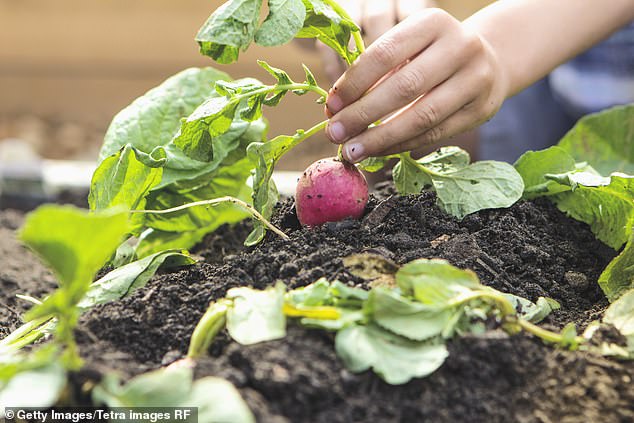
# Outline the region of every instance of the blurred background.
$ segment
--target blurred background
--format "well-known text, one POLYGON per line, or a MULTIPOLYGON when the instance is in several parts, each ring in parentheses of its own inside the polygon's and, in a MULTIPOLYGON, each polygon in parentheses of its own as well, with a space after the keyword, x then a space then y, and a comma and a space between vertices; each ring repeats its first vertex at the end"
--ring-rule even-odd
MULTIPOLYGON (((222 0, 0 0, 0 159, 10 160, 15 155, 31 155, 51 159, 94 161, 112 117, 130 102, 174 73, 191 66, 216 66, 234 77, 253 76, 269 82, 268 75, 257 66, 256 60, 261 59, 286 70, 299 81, 304 77, 299 63, 306 63, 314 72, 323 87, 329 86, 317 52, 300 48, 293 43, 275 49, 252 46, 235 65, 222 66, 200 55, 193 39, 198 29, 215 8, 222 4, 222 0)), ((270 135, 290 134, 299 128, 307 128, 324 118, 322 108, 307 97, 287 96, 280 107, 264 109, 270 124, 270 135)), ((281 161, 279 170, 301 170, 317 158, 335 153, 336 149, 322 137, 305 142, 281 161)), ((481 0, 437 2, 460 19, 465 17, 488 2, 481 0)))

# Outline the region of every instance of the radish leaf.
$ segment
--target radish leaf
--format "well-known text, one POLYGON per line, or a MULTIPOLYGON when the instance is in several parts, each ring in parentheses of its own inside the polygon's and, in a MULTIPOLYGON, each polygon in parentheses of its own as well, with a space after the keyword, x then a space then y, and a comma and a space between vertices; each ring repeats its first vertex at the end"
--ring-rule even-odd
POLYGON ((521 198, 524 189, 524 185, 521 177, 513 167, 506 163, 493 161, 480 161, 469 164, 469 157, 467 153, 456 147, 447 147, 418 160, 412 159, 409 153, 400 154, 400 161, 395 167, 393 172, 395 185, 400 194, 418 194, 422 189, 433 187, 437 194, 437 203, 439 207, 449 214, 460 219, 467 215, 483 209, 509 207, 521 198))
POLYGON ((630 289, 608 307, 604 315, 603 321, 612 325, 627 339, 627 345, 631 358, 634 358, 634 289, 630 289))
POLYGON ((233 306, 227 311, 227 328, 231 337, 241 344, 246 345, 264 341, 272 340, 284 337, 286 333, 286 323, 282 308, 284 300, 285 285, 279 282, 275 287, 262 291, 257 291, 247 288, 233 288, 228 291, 227 298, 233 300, 233 306))
POLYGON ((558 145, 565 150, 578 162, 587 162, 602 175, 606 176, 614 172, 622 172, 634 175, 634 104, 619 106, 597 113, 585 116, 562 138, 558 145))
POLYGON ((371 369, 389 384, 397 385, 405 383, 415 377, 423 377, 432 373, 440 367, 448 356, 448 352, 444 343, 416 342, 400 337, 373 325, 364 326, 353 325, 343 329, 337 333, 335 340, 335 347, 338 355, 349 370, 356 373, 371 369))
POLYGON ((131 379, 122 385, 118 377, 113 374, 108 374, 93 390, 92 395, 93 401, 97 404, 104 404, 109 407, 189 407, 196 408, 197 421, 204 422, 220 422, 255 423, 254 418, 246 404, 234 386, 225 380, 214 377, 204 377, 194 381, 192 369, 185 366, 164 368, 144 373, 131 379))
POLYGON ((130 294, 134 290, 144 286, 156 272, 159 267, 172 267, 189 265, 196 262, 183 252, 178 250, 167 250, 146 257, 140 260, 134 261, 116 269, 108 273, 91 285, 85 297, 79 302, 78 307, 84 309, 88 308, 122 298, 130 294))
POLYGON ((609 301, 615 301, 623 293, 630 289, 634 289, 634 231, 630 228, 630 237, 625 247, 618 256, 609 263, 599 277, 598 282, 603 291, 606 295, 609 301))

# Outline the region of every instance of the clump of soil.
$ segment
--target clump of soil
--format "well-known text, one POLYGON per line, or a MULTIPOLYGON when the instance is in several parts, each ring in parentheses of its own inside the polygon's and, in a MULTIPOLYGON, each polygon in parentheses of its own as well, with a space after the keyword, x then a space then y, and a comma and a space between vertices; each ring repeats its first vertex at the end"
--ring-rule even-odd
MULTIPOLYGON (((596 282, 603 268, 616 253, 595 239, 587 226, 567 218, 547 201, 521 202, 508 209, 482 211, 459 221, 446 215, 435 206, 435 196, 429 192, 416 196, 372 199, 362 221, 346 221, 312 230, 299 228, 291 199, 279 206, 273 222, 291 236, 288 242, 269 234, 260 246, 240 252, 239 242, 248 229, 245 225, 210 236, 195 252, 206 261, 172 273, 157 275, 148 285, 120 301, 98 306, 83 315, 77 333, 80 349, 87 364, 86 374, 116 370, 128 377, 172 362, 185 355, 191 333, 209 302, 224 296, 230 287, 247 285, 262 289, 280 280, 292 287, 305 286, 323 276, 353 285, 367 284, 344 269, 341 259, 353 253, 371 252, 401 263, 423 257, 441 257, 460 267, 473 269, 486 285, 534 300, 543 295, 559 301, 563 307, 546 320, 546 326, 557 328, 572 320, 582 327, 601 315, 607 304, 596 282)), ((210 355, 198 362, 196 376, 215 375, 226 378, 237 386, 260 422, 400 422, 424 421, 517 422, 582 421, 622 422, 634 419, 633 363, 611 361, 582 352, 568 352, 555 349, 527 335, 510 336, 495 330, 482 336, 457 339, 449 343, 450 357, 434 375, 399 386, 389 386, 372 373, 352 374, 344 369, 333 348, 333 334, 290 325, 285 339, 249 346, 237 345, 222 332, 211 347, 210 355)))

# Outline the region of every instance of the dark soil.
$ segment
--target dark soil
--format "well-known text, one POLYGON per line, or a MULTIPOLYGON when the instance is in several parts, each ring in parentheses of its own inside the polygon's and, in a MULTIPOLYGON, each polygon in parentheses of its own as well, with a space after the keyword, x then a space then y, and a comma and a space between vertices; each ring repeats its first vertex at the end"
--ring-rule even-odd
MULTIPOLYGON (((534 300, 547 295, 563 305, 543 324, 556 329, 573 320, 581 327, 600 316, 607 304, 596 283, 599 273, 616 253, 596 240, 586 225, 568 219, 547 201, 523 202, 505 210, 482 211, 457 222, 435 207, 433 193, 412 197, 371 200, 365 218, 359 222, 348 221, 312 230, 300 229, 290 200, 281 205, 274 222, 292 237, 288 242, 269 234, 265 242, 253 249, 240 251, 241 236, 227 228, 211 237, 195 252, 207 261, 173 273, 158 275, 148 285, 120 301, 97 307, 83 315, 76 334, 90 374, 115 369, 128 377, 169 363, 184 356, 193 328, 211 300, 223 297, 230 287, 247 285, 262 289, 281 279, 291 287, 304 286, 324 276, 354 285, 368 284, 345 270, 341 258, 357 252, 375 252, 401 264, 420 257, 442 257, 460 267, 473 269, 486 285, 534 300)), ((389 386, 372 373, 352 374, 344 369, 335 354, 332 333, 291 326, 285 339, 251 346, 239 346, 222 333, 211 348, 210 356, 199 361, 196 376, 215 375, 227 378, 237 386, 261 422, 579 422, 625 422, 634 420, 634 364, 611 361, 583 352, 570 352, 554 349, 527 335, 509 336, 495 329, 484 336, 456 339, 449 344, 450 357, 434 375, 399 386, 389 386)), ((244 226, 238 226, 239 234, 247 233, 244 226)))

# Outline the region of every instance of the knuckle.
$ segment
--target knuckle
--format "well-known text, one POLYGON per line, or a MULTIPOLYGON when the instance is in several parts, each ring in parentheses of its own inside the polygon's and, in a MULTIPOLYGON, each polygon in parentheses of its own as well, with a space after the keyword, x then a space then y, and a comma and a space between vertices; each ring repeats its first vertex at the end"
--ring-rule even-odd
POLYGON ((482 123, 490 119, 494 115, 495 115, 499 107, 493 100, 487 99, 482 101, 475 101, 465 106, 465 111, 471 114, 473 122, 482 123))
POLYGON ((454 19, 449 13, 442 9, 433 7, 426 9, 425 13, 426 17, 429 21, 429 22, 442 27, 447 25, 453 23, 454 19))
POLYGON ((488 92, 494 84, 494 73, 492 68, 490 64, 485 61, 474 68, 471 73, 481 91, 485 91, 488 92))
POLYGON ((471 56, 478 56, 484 54, 485 48, 482 38, 476 34, 471 32, 467 32, 464 36, 462 47, 464 52, 471 56))
POLYGON ((425 132, 423 139, 425 144, 430 144, 435 143, 443 139, 446 131, 443 127, 439 125, 431 128, 425 132))
POLYGON ((395 66, 397 46, 396 40, 390 37, 382 37, 373 44, 373 60, 378 64, 382 66, 391 68, 391 67, 395 66))
POLYGON ((433 127, 438 120, 438 113, 433 105, 423 102, 412 109, 415 115, 415 122, 416 128, 419 132, 426 131, 433 127))
POLYGON ((396 94, 400 97, 406 100, 413 100, 420 96, 424 81, 424 78, 420 72, 411 71, 411 70, 402 69, 395 77, 395 84, 396 94))
POLYGON ((482 121, 484 121, 488 120, 496 114, 500 106, 493 101, 487 101, 481 109, 481 112, 480 117, 482 121))
POLYGON ((389 127, 381 125, 377 127, 369 130, 371 136, 369 142, 366 144, 369 148, 369 154, 375 154, 384 151, 390 147, 394 143, 394 139, 390 134, 389 127))
POLYGON ((355 119, 359 125, 360 126, 366 126, 373 122, 369 114, 366 109, 362 104, 358 104, 354 109, 354 115, 355 119))

